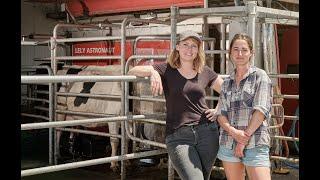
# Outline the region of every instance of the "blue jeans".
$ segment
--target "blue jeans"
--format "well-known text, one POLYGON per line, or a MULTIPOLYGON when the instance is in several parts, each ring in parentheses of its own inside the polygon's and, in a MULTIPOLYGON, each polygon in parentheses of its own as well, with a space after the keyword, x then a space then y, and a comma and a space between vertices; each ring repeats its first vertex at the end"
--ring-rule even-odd
POLYGON ((178 129, 172 134, 168 135, 166 138, 166 142, 168 154, 172 162, 173 166, 179 175, 182 180, 208 180, 210 177, 211 171, 217 155, 219 147, 219 136, 218 127, 216 122, 212 122, 210 123, 205 123, 198 125, 188 126, 184 126, 178 129))

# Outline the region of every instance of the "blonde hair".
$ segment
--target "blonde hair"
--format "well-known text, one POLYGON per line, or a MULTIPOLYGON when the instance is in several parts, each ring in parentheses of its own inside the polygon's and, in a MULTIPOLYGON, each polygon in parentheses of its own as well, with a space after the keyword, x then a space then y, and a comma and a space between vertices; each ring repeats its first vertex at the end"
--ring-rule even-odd
MULTIPOLYGON (((202 43, 199 41, 191 37, 186 39, 184 40, 191 39, 192 39, 192 41, 197 43, 198 45, 198 51, 197 56, 194 60, 193 63, 193 67, 196 72, 201 73, 205 64, 205 54, 202 48, 202 43)), ((179 51, 178 51, 175 49, 171 51, 168 57, 167 62, 171 67, 176 69, 181 67, 181 65, 179 51)), ((179 43, 178 41, 177 45, 179 43)))

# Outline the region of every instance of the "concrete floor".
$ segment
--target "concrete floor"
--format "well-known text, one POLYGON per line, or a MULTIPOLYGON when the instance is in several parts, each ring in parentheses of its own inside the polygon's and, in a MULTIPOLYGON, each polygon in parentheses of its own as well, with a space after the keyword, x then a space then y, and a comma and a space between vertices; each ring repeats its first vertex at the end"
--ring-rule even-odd
MULTIPOLYGON (((21 147, 21 169, 27 169, 46 166, 48 165, 48 154, 47 131, 38 131, 31 133, 24 133, 22 138, 21 147)), ((106 180, 110 179, 115 180, 120 179, 120 173, 116 173, 112 172, 109 168, 110 164, 104 164, 95 166, 62 171, 44 174, 30 176, 21 178, 23 180, 44 180, 42 179, 51 180, 57 179, 62 180, 106 180)), ((127 170, 127 174, 126 179, 129 180, 166 180, 168 172, 166 168, 160 169, 155 166, 145 167, 139 166, 135 163, 131 168, 127 170)), ((284 175, 280 174, 272 174, 272 180, 299 180, 299 170, 295 169, 288 169, 290 170, 289 174, 284 175)), ((211 176, 211 180, 224 180, 219 172, 213 171, 211 176)), ((175 173, 175 179, 179 179, 175 173)))
MULTIPOLYGON (((109 168, 109 163, 104 165, 100 165, 91 167, 89 167, 67 170, 56 172, 37 175, 29 176, 21 178, 21 180, 44 180, 42 179, 51 180, 57 179, 62 180, 92 180, 90 179, 99 180, 106 180, 110 179, 115 180, 120 180, 120 173, 116 173, 112 172, 109 168)), ((147 180, 151 179, 156 180, 167 180, 167 169, 160 169, 155 166, 147 167, 135 166, 134 169, 128 169, 126 179, 129 180, 147 180)), ((295 169, 288 169, 291 171, 287 174, 278 174, 272 173, 272 180, 299 180, 299 170, 295 169)), ((30 168, 35 167, 46 166, 46 163, 42 161, 22 160, 21 163, 24 168, 30 168)), ((211 180, 224 180, 224 178, 219 178, 219 172, 213 171, 211 176, 211 180)), ((177 177, 175 173, 175 179, 181 179, 177 177)))

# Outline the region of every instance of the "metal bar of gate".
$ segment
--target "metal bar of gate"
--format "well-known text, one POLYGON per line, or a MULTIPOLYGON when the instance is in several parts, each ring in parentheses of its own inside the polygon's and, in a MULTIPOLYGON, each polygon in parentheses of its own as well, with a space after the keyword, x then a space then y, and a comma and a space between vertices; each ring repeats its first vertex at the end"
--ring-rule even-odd
POLYGON ((153 156, 167 153, 166 149, 162 149, 160 150, 156 150, 144 152, 127 154, 120 156, 115 156, 103 158, 101 158, 89 160, 78 162, 69 163, 58 165, 44 167, 31 169, 21 171, 21 177, 29 176, 33 175, 46 173, 59 171, 63 170, 72 169, 89 166, 97 165, 102 164, 109 163, 113 161, 121 161, 131 159, 140 158, 149 156, 153 156))
MULTIPOLYGON (((53 94, 54 90, 54 87, 52 83, 49 83, 49 92, 48 90, 49 97, 48 104, 49 102, 48 109, 49 110, 48 114, 49 118, 48 116, 49 123, 50 122, 54 121, 54 113, 53 102, 54 98, 53 94)), ((53 155, 52 157, 53 151, 53 129, 51 128, 49 128, 49 135, 48 139, 49 143, 49 150, 48 154, 49 158, 49 164, 53 164, 53 155)), ((53 71, 52 71, 51 67, 50 67, 46 65, 42 65, 40 66, 23 66, 20 68, 30 68, 35 69, 33 68, 40 69, 45 69, 48 71, 48 75, 51 76, 53 75, 53 71)), ((39 116, 41 118, 46 119, 45 117, 39 116)))
POLYGON ((51 82, 49 83, 69 82, 102 82, 109 81, 107 82, 126 81, 140 81, 149 79, 147 78, 142 78, 134 76, 85 76, 67 75, 59 76, 61 75, 57 76, 21 76, 21 83, 33 83, 37 84, 42 83, 46 83, 51 82))
POLYGON ((91 119, 73 120, 65 121, 47 122, 33 123, 21 124, 21 130, 27 130, 38 129, 49 128, 58 127, 71 126, 84 125, 94 123, 104 123, 117 121, 130 120, 140 119, 151 118, 155 116, 156 115, 131 115, 129 116, 120 116, 116 117, 98 118, 91 119))

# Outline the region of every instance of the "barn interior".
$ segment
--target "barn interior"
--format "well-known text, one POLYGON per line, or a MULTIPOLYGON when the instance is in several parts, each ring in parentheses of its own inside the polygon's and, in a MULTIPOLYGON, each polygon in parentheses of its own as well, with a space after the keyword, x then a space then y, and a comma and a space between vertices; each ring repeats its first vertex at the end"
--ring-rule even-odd
MULTIPOLYGON (((151 65, 165 61, 170 50, 174 48, 178 33, 187 30, 193 30, 203 37, 203 47, 206 54, 206 64, 221 75, 228 75, 234 67, 229 61, 228 46, 233 35, 239 32, 245 32, 254 37, 254 44, 256 51, 254 65, 265 70, 272 80, 274 87, 274 103, 271 128, 272 142, 270 157, 272 161, 272 179, 299 179, 299 0, 175 0, 153 1, 138 0, 124 1, 98 0, 21 0, 21 179, 135 179, 180 179, 168 163, 164 140, 165 114, 166 110, 164 96, 153 97, 150 90, 149 79, 141 79, 127 75, 128 69, 140 65, 151 65)), ((226 179, 221 162, 217 161, 212 169, 211 179, 226 179)), ((207 90, 207 103, 213 109, 217 103, 218 95, 211 90, 207 90)))

